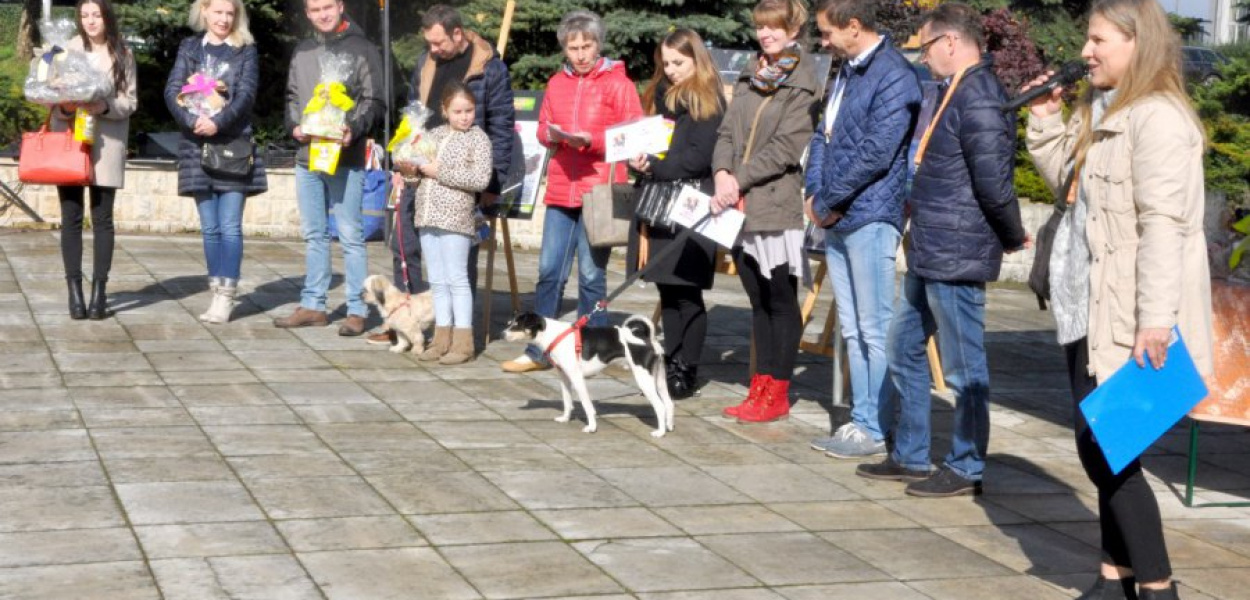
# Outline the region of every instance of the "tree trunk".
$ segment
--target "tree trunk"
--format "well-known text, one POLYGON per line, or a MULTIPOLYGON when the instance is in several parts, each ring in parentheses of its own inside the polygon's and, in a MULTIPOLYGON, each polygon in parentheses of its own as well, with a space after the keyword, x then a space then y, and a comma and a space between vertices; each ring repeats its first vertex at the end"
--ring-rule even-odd
POLYGON ((34 48, 38 46, 41 41, 37 25, 42 13, 42 0, 24 0, 17 41, 17 58, 25 62, 32 58, 34 48))

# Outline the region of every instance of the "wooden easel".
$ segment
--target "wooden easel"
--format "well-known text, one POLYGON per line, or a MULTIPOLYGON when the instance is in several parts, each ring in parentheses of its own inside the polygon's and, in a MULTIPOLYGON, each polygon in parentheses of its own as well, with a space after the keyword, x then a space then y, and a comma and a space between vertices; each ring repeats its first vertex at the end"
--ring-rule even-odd
MULTIPOLYGON (((483 300, 482 330, 484 344, 489 344, 491 337, 491 322, 494 270, 497 249, 502 241, 509 285, 512 313, 517 313, 520 309, 519 294, 508 221, 506 214, 502 216, 495 214, 490 217, 491 236, 485 242, 487 246, 487 267, 483 300)), ((497 45, 497 51, 501 59, 505 53, 515 9, 515 0, 507 0, 497 45)))

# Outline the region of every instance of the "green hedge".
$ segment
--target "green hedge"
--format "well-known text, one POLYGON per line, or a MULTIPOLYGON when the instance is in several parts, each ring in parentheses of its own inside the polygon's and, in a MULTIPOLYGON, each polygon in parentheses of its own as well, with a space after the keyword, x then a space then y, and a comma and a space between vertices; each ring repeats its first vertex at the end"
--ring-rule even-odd
POLYGON ((16 44, 22 10, 21 5, 9 4, 2 4, 0 7, 0 47, 11 47, 16 44))

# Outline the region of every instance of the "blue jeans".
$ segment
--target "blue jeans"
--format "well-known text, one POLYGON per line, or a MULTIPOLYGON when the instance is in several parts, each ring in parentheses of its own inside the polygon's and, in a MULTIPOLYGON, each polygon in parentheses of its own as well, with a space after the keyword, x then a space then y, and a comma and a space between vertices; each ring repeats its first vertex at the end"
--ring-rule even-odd
MULTIPOLYGON (((596 248, 591 246, 581 222, 582 210, 548 206, 545 214, 543 235, 539 259, 539 277, 535 288, 534 311, 539 315, 550 318, 557 317, 574 258, 578 264, 578 315, 591 314, 596 304, 606 296, 606 267, 611 248, 596 248)), ((598 313, 589 321, 588 326, 600 327, 609 325, 606 313, 598 313)), ((525 351, 533 360, 543 360, 542 349, 530 344, 525 351)))
POLYGON ((241 223, 245 201, 243 192, 205 192, 195 195, 195 201, 201 224, 204 251, 209 276, 236 280, 240 279, 243 244, 241 223))
POLYGON ((890 329, 888 350, 891 378, 900 395, 901 411, 894 435, 895 445, 892 456, 895 462, 909 469, 928 469, 930 465, 930 373, 925 339, 936 330, 938 347, 945 378, 956 399, 951 449, 943 463, 960 476, 973 481, 981 481, 989 437, 989 377, 984 345, 985 285, 978 282, 944 282, 927 280, 908 273, 905 277, 890 329))
POLYGON ((326 224, 329 210, 334 212, 344 259, 347 314, 364 317, 368 316, 368 309, 360 295, 367 272, 367 252, 364 241, 362 205, 364 169, 340 167, 334 176, 319 172, 310 172, 306 167, 296 166, 296 190, 301 222, 302 235, 306 245, 306 275, 301 297, 301 306, 310 310, 325 311, 332 271, 330 245, 331 237, 326 224))
POLYGON ((892 318, 895 289, 895 260, 901 233, 889 223, 873 222, 849 232, 826 231, 826 261, 835 298, 842 334, 846 342, 853 403, 851 421, 877 441, 884 440, 889 431, 890 419, 882 416, 892 414, 893 389, 887 380, 886 336, 892 318))
POLYGON ((473 310, 473 298, 468 276, 467 261, 472 240, 470 236, 430 227, 422 227, 419 232, 421 252, 424 257, 434 306, 435 325, 441 327, 472 328, 473 310))

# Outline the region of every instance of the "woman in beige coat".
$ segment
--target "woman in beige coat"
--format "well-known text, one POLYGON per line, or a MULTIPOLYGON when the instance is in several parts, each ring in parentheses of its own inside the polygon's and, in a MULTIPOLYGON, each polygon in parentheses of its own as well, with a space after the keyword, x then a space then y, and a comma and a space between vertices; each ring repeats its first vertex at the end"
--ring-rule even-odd
MULTIPOLYGON (((1039 170, 1068 206, 1056 235, 1050 264, 1052 300, 1059 340, 1065 346, 1074 401, 1078 403, 1131 358, 1142 368, 1161 368, 1166 361, 1171 329, 1177 325, 1199 370, 1208 376, 1212 371, 1210 283, 1203 226, 1204 192, 1202 158, 1204 142, 1199 121, 1188 101, 1179 69, 1179 41, 1156 0, 1096 0, 1091 10, 1087 41, 1082 54, 1090 69, 1090 85, 1065 126, 1061 116, 1061 89, 1032 103, 1027 143, 1039 170)), ((1075 411, 1077 447, 1083 467, 1098 490, 1103 556, 1100 578, 1082 599, 1177 599, 1156 500, 1137 460, 1114 474, 1079 409, 1075 411)), ((1039 85, 1048 79, 1043 75, 1030 85, 1039 85)))
POLYGON ((79 0, 76 7, 79 36, 68 42, 68 51, 86 51, 91 64, 101 76, 111 79, 115 91, 113 95, 84 105, 61 105, 52 109, 52 131, 63 131, 72 127, 76 108, 83 108, 95 118, 95 139, 91 149, 93 184, 89 186, 58 186, 61 214, 61 250, 69 292, 69 311, 71 318, 101 320, 111 315, 106 298, 106 285, 111 268, 114 243, 113 206, 116 190, 124 186, 125 165, 129 118, 137 106, 134 57, 120 37, 114 10, 109 0, 79 0), (93 245, 92 291, 90 305, 85 307, 82 286, 82 229, 85 209, 84 197, 89 189, 93 245))

